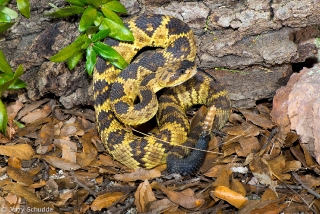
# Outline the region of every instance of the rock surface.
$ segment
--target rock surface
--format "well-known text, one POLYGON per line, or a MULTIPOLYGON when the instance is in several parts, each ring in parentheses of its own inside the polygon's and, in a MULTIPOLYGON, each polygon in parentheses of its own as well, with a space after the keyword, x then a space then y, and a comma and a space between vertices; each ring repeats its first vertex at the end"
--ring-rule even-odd
MULTIPOLYGON (((317 55, 317 49, 314 43, 314 38, 320 33, 316 25, 320 25, 320 0, 286 1, 259 1, 255 0, 241 1, 227 0, 229 1, 212 0, 196 1, 122 0, 129 13, 128 19, 132 16, 149 13, 169 14, 186 22, 194 31, 198 47, 197 60, 198 67, 206 69, 212 73, 229 90, 234 107, 247 107, 254 106, 258 100, 271 99, 277 89, 284 84, 292 73, 292 63, 300 63, 317 55)), ((57 64, 49 62, 49 58, 71 42, 78 36, 76 18, 62 19, 52 19, 43 15, 51 10, 48 0, 29 0, 32 8, 30 19, 21 18, 4 36, 0 42, 0 46, 14 68, 23 63, 26 71, 22 78, 28 85, 27 93, 30 99, 37 100, 44 96, 56 96, 67 109, 75 105, 84 105, 92 103, 91 79, 84 71, 83 65, 76 67, 74 71, 69 71, 64 64, 57 64)), ((56 6, 61 7, 66 3, 61 0, 54 1, 56 6)))

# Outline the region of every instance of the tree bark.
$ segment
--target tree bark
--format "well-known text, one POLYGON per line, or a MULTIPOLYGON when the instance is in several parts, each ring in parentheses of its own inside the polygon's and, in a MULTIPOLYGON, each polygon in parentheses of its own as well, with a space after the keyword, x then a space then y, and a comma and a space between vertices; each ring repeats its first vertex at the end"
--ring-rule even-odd
MULTIPOLYGON (((251 107, 261 100, 271 99, 278 88, 285 84, 297 64, 312 59, 317 59, 317 49, 314 38, 319 37, 320 12, 320 0, 271 0, 267 1, 251 0, 242 1, 230 0, 226 1, 218 0, 190 1, 128 0, 121 0, 128 10, 129 14, 125 19, 129 19, 133 16, 151 13, 156 13, 172 15, 186 22, 194 32, 198 47, 197 58, 197 66, 205 69, 218 79, 228 89, 234 107, 251 107)), ((54 19, 44 16, 51 8, 48 3, 53 3, 59 7, 66 4, 61 0, 30 0, 31 8, 31 19, 21 17, 13 27, 3 35, 0 44, 0 49, 4 51, 11 65, 15 68, 22 63, 26 71, 22 78, 28 84, 27 93, 29 98, 33 100, 39 99, 44 96, 53 95, 59 98, 60 102, 68 109, 76 105, 92 104, 92 94, 91 79, 84 70, 83 64, 76 67, 74 71, 69 71, 64 62, 60 64, 50 62, 49 58, 74 40, 78 35, 77 18, 59 19, 54 19)))

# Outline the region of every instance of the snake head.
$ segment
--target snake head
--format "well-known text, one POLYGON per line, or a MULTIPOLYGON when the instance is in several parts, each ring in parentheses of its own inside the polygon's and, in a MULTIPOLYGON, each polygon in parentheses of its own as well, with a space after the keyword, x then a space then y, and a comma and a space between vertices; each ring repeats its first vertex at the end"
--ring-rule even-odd
POLYGON ((195 75, 197 71, 195 63, 188 60, 184 60, 180 62, 173 62, 167 65, 162 68, 158 69, 156 79, 157 77, 158 81, 159 86, 164 87, 173 87, 178 85, 186 81, 195 75))

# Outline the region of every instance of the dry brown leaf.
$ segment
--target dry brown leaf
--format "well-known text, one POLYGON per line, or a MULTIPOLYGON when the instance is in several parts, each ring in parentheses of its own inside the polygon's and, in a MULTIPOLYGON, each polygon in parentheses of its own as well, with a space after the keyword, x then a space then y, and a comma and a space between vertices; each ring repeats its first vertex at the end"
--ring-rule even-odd
POLYGON ((28 186, 29 185, 33 184, 33 179, 31 175, 27 172, 23 171, 20 169, 9 166, 7 168, 7 173, 9 177, 16 181, 28 186))
POLYGON ((151 179, 156 178, 161 176, 161 172, 159 170, 153 169, 149 170, 141 168, 137 168, 134 172, 129 173, 119 174, 114 175, 114 177, 116 180, 120 180, 125 182, 141 180, 151 179))
POLYGON ((243 109, 238 110, 243 114, 246 119, 250 121, 254 124, 259 126, 265 129, 270 129, 274 127, 275 125, 270 119, 266 118, 263 116, 255 113, 249 110, 243 109))
POLYGON ((245 120, 240 115, 235 113, 231 113, 229 118, 229 122, 230 122, 235 125, 238 124, 243 123, 245 120))
POLYGON ((192 131, 194 127, 199 124, 202 119, 206 116, 208 110, 206 106, 205 107, 204 105, 200 107, 196 113, 192 118, 190 124, 190 128, 192 131))
POLYGON ((306 150, 305 144, 301 143, 300 142, 300 146, 303 151, 306 163, 308 167, 314 167, 316 164, 314 160, 308 150, 307 148, 306 150))
POLYGON ((260 114, 264 115, 268 115, 269 116, 271 111, 268 106, 268 103, 264 103, 256 105, 257 110, 261 113, 260 114))
POLYGON ((208 177, 213 177, 217 178, 220 174, 222 170, 226 168, 228 166, 225 164, 221 165, 216 165, 214 166, 205 173, 203 174, 208 177))
POLYGON ((303 165, 304 167, 308 167, 308 163, 307 165, 303 152, 302 153, 301 148, 299 144, 296 146, 294 146, 290 147, 290 150, 294 157, 298 159, 303 165))
POLYGON ((13 213, 19 213, 19 211, 25 210, 25 203, 22 202, 22 198, 18 196, 17 195, 12 193, 8 193, 8 194, 5 198, 6 204, 8 204, 9 205, 8 210, 0 209, 0 212, 4 214, 13 213), (13 212, 8 212, 9 210, 13 212))
POLYGON ((77 133, 77 128, 73 125, 65 125, 67 126, 63 126, 60 131, 60 136, 68 136, 75 135, 76 131, 77 133))
POLYGON ((28 186, 29 188, 34 189, 39 188, 45 186, 47 182, 43 180, 41 180, 38 182, 28 186))
POLYGON ((212 186, 224 186, 229 188, 230 186, 230 181, 229 183, 230 177, 230 176, 232 173, 232 172, 229 167, 230 166, 225 165, 225 167, 220 170, 220 173, 216 180, 213 182, 212 186))
POLYGON ((245 122, 243 124, 231 127, 224 127, 223 130, 225 132, 229 135, 237 136, 238 135, 247 137, 251 136, 255 136, 259 135, 259 134, 261 130, 256 126, 245 122))
POLYGON ((41 99, 43 100, 33 102, 30 104, 25 105, 25 106, 18 114, 17 118, 19 119, 27 114, 32 111, 39 107, 41 105, 51 100, 47 98, 45 99, 41 99))
POLYGON ((285 167, 282 169, 282 173, 290 172, 291 171, 295 171, 299 170, 302 166, 301 162, 299 161, 294 160, 292 161, 286 161, 285 167))
POLYGON ((43 125, 40 130, 39 134, 39 138, 35 142, 41 145, 47 146, 51 144, 53 140, 54 134, 54 128, 53 119, 51 116, 51 121, 48 123, 43 125))
POLYGON ((261 130, 255 125, 248 123, 244 122, 246 123, 244 123, 240 125, 236 125, 232 127, 225 127, 221 130, 224 132, 228 134, 224 141, 225 143, 223 144, 227 145, 231 143, 237 142, 239 139, 249 137, 256 136, 260 134, 261 130))
POLYGON ((135 200, 134 202, 137 208, 138 213, 143 212, 147 212, 152 211, 148 209, 148 208, 151 202, 156 201, 156 199, 153 192, 151 187, 150 184, 147 179, 142 183, 140 183, 134 196, 135 196, 135 200))
POLYGON ((285 147, 289 147, 293 146, 294 142, 295 142, 300 138, 299 135, 298 135, 294 132, 288 132, 285 139, 284 146, 285 147))
POLYGON ((76 143, 68 140, 62 139, 54 139, 53 143, 58 146, 58 147, 62 149, 62 158, 63 158, 71 162, 76 162, 77 147, 76 143))
POLYGON ((255 156, 255 154, 253 153, 249 153, 251 154, 248 154, 243 164, 243 166, 245 166, 251 163, 255 156))
POLYGON ((23 103, 18 100, 15 103, 8 106, 7 107, 8 120, 14 120, 14 119, 21 108, 24 106, 23 103))
POLYGON ((8 166, 9 166, 20 169, 22 168, 21 161, 21 160, 16 157, 12 156, 13 157, 9 157, 8 162, 8 166))
POLYGON ((178 205, 174 203, 172 203, 169 199, 165 198, 166 199, 158 200, 154 201, 150 203, 150 209, 149 207, 150 212, 155 213, 163 213, 167 212, 167 211, 176 213, 176 211, 178 207, 178 205))
POLYGON ((317 177, 315 177, 311 175, 308 174, 304 176, 300 176, 300 178, 303 182, 305 184, 311 188, 314 188, 320 186, 320 179, 317 177))
POLYGON ((261 146, 257 138, 255 137, 250 137, 248 138, 243 138, 239 140, 240 146, 236 147, 236 152, 238 156, 240 156, 245 157, 251 153, 255 153, 260 150, 261 146))
POLYGON ((96 148, 91 141, 85 140, 81 140, 83 148, 83 152, 79 154, 80 153, 77 153, 77 157, 78 161, 79 164, 84 167, 87 166, 97 159, 98 152, 96 148))
POLYGON ((53 210, 53 205, 42 200, 36 195, 28 190, 28 189, 20 184, 16 183, 12 183, 8 184, 1 188, 5 191, 13 193, 27 200, 27 202, 31 204, 36 207, 41 208, 45 207, 50 209, 51 210, 50 212, 54 211, 53 210))
POLYGON ((98 157, 98 158, 101 162, 101 164, 105 166, 109 166, 121 168, 125 168, 126 167, 117 161, 115 161, 111 158, 112 157, 108 155, 104 155, 100 154, 98 157))
POLYGON ((247 195, 246 194, 246 190, 243 185, 243 183, 236 179, 232 178, 231 183, 231 189, 236 192, 242 195, 243 196, 247 195))
POLYGON ((53 119, 50 117, 45 117, 47 118, 42 118, 38 120, 33 123, 29 124, 26 124, 24 128, 18 129, 18 134, 20 137, 32 134, 32 133, 36 133, 34 132, 38 129, 38 125, 39 126, 46 123, 50 122, 53 119))
POLYGON ((187 195, 183 194, 183 192, 177 192, 170 190, 166 188, 162 185, 160 185, 160 189, 163 193, 167 195, 170 200, 175 203, 178 204, 183 207, 188 209, 192 209, 197 208, 203 205, 204 201, 204 199, 198 197, 193 193, 192 197, 188 191, 187 195))
POLYGON ((301 204, 293 203, 289 203, 291 204, 287 207, 284 207, 282 214, 283 213, 309 213, 310 209, 308 206, 301 204))
POLYGON ((51 110, 50 104, 46 104, 43 108, 44 109, 38 109, 34 111, 30 112, 25 116, 21 118, 21 121, 25 123, 32 123, 40 119, 42 119, 48 117, 51 112, 52 108, 51 110))
MULTIPOLYGON (((4 199, 6 198, 0 197, 0 209, 7 211, 4 213, 7 214, 14 214, 14 212, 11 212, 10 208, 12 207, 10 203, 6 201, 8 200, 4 199)), ((11 193, 10 193, 9 192, 7 198, 9 195, 10 194, 11 196, 11 193)))
POLYGON ((30 160, 33 156, 35 153, 31 146, 28 144, 18 144, 14 145, 3 145, 5 146, 0 145, 0 154, 12 157, 13 156, 18 158, 21 160, 30 160))
POLYGON ((227 187, 223 186, 218 186, 212 192, 216 197, 226 201, 232 205, 239 209, 243 208, 248 202, 248 199, 242 195, 232 190, 227 187))
POLYGON ((57 168, 59 168, 65 170, 76 170, 80 168, 81 168, 81 166, 75 163, 69 161, 62 158, 54 157, 55 156, 42 155, 36 156, 44 160, 51 165, 57 168))
POLYGON ((82 182, 84 184, 89 187, 91 187, 95 185, 95 177, 96 179, 99 175, 98 173, 83 171, 75 171, 75 173, 74 173, 78 180, 82 182))
POLYGON ((267 188, 261 197, 261 201, 268 201, 277 200, 278 198, 276 194, 275 195, 274 191, 268 188, 267 188))
POLYGON ((95 132, 92 131, 94 130, 90 130, 81 137, 81 141, 83 149, 83 152, 79 154, 78 152, 77 156, 77 160, 80 165, 84 167, 87 166, 97 159, 98 152, 96 147, 93 144, 91 140, 95 136, 95 132))
POLYGON ((68 145, 63 144, 62 149, 62 158, 75 163, 77 160, 76 156, 77 152, 76 143, 74 143, 74 147, 71 147, 68 145))
POLYGON ((76 191, 69 191, 59 194, 59 200, 55 201, 54 204, 59 207, 64 207, 66 205, 67 201, 71 199, 75 195, 76 191))
POLYGON ((97 197, 92 203, 91 205, 91 209, 94 211, 97 211, 110 206, 116 202, 124 198, 125 194, 126 193, 120 192, 110 192, 106 193, 97 197))
POLYGON ((286 205, 282 204, 278 204, 280 203, 277 201, 269 201, 268 204, 261 208, 257 208, 251 211, 253 212, 250 213, 259 214, 277 214, 281 213, 281 212, 286 205))
POLYGON ((224 144, 222 147, 224 157, 229 157, 236 152, 236 147, 237 149, 238 145, 237 143, 227 143, 229 144, 224 144))
POLYGON ((286 163, 286 159, 282 154, 270 160, 267 160, 269 166, 272 172, 273 173, 279 177, 282 173, 282 171, 285 166, 286 163))
POLYGON ((259 157, 255 157, 249 165, 251 171, 254 176, 258 179, 259 183, 269 186, 272 190, 276 192, 275 187, 276 189, 277 183, 277 182, 272 180, 272 172, 269 166, 267 161, 264 159, 259 157))

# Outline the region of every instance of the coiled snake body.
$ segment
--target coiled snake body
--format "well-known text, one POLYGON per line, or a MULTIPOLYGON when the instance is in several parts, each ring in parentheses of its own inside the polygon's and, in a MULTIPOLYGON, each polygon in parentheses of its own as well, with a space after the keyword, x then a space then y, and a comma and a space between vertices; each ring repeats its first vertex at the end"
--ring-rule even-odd
MULTIPOLYGON (((189 134, 189 123, 185 113, 190 106, 197 104, 203 104, 209 106, 214 105, 217 109, 213 127, 219 128, 223 126, 229 115, 230 104, 227 91, 218 84, 213 78, 201 71, 197 72, 195 65, 196 48, 192 31, 187 25, 178 19, 163 15, 151 15, 138 17, 129 21, 126 25, 133 33, 135 42, 121 42, 111 39, 106 39, 106 43, 118 51, 127 62, 131 62, 138 51, 147 46, 164 48, 133 62, 122 72, 99 57, 93 77, 94 87, 94 103, 98 128, 103 142, 108 152, 118 161, 131 168, 152 168, 166 162, 167 154, 171 153, 175 154, 174 146, 180 144, 194 146, 199 137, 201 130, 201 123, 189 134), (156 113, 160 131, 151 136, 139 137, 135 135, 124 124, 134 125, 141 124, 153 117, 156 113), (164 89, 158 103, 154 93, 165 87, 173 87, 164 89), (135 103, 138 97, 139 102, 135 103)), ((182 165, 191 166, 181 173, 185 174, 192 173, 199 168, 199 162, 195 168, 194 160, 190 161, 186 160, 182 165)), ((174 158, 167 158, 171 165, 178 161, 174 158)))

